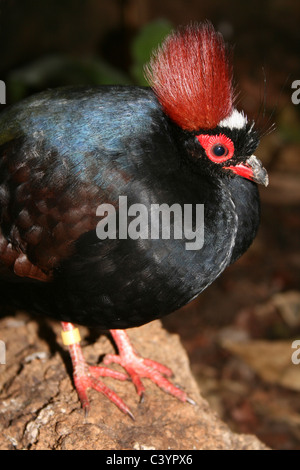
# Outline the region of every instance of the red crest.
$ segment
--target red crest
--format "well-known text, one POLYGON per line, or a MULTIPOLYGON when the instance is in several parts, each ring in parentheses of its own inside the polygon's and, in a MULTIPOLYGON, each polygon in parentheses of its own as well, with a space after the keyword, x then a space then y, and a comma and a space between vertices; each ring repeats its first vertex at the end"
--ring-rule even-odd
POLYGON ((200 129, 211 129, 216 127, 218 123, 232 112, 233 91, 232 86, 232 71, 229 63, 227 50, 222 35, 214 30, 213 26, 209 22, 199 25, 193 25, 182 28, 167 37, 160 48, 154 54, 149 64, 146 68, 146 76, 165 112, 175 123, 184 129, 191 131, 196 131, 200 129))

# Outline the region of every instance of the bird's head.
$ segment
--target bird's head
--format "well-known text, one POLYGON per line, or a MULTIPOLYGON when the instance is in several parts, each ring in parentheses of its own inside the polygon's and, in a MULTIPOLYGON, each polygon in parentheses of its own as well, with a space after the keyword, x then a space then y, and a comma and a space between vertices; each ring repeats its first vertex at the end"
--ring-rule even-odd
POLYGON ((233 107, 234 95, 232 83, 232 71, 229 59, 229 54, 221 34, 215 31, 212 25, 208 22, 200 25, 193 25, 182 28, 168 36, 162 45, 154 54, 149 64, 146 68, 146 76, 164 111, 175 124, 184 130, 187 140, 187 147, 194 160, 204 165, 211 171, 225 177, 238 175, 264 185, 268 185, 268 175, 261 163, 253 153, 257 148, 259 141, 258 134, 254 127, 254 122, 249 122, 246 115, 233 107))

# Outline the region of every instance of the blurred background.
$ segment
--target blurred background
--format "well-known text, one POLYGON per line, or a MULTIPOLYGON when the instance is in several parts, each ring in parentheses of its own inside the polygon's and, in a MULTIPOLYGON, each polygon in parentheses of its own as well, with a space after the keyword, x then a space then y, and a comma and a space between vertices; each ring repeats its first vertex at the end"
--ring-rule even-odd
POLYGON ((0 77, 6 84, 6 103, 10 104, 45 88, 73 84, 144 84, 143 65, 148 61, 151 49, 157 46, 169 31, 180 24, 209 19, 234 48, 234 62, 235 82, 239 91, 238 106, 256 121, 265 134, 257 153, 269 172, 270 184, 268 188, 261 188, 262 220, 259 234, 249 251, 196 300, 184 309, 163 320, 168 331, 178 332, 190 357, 192 369, 202 393, 234 431, 255 434, 273 449, 300 449, 300 366, 292 363, 292 341, 300 338, 300 235, 300 105, 292 103, 292 83, 300 78, 300 2, 296 0, 254 0, 250 2, 215 0, 62 0, 1 0, 0 5, 0 42, 1 46, 0 77), (270 133, 273 123, 276 130, 270 133))

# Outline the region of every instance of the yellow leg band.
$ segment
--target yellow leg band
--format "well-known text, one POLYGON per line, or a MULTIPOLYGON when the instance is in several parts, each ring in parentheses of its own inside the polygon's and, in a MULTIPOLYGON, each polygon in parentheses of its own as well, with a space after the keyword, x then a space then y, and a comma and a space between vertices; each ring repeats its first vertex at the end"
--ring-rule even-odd
POLYGON ((79 330, 78 328, 74 328, 74 329, 66 331, 63 331, 61 332, 63 344, 67 346, 77 343, 79 343, 81 339, 79 330))

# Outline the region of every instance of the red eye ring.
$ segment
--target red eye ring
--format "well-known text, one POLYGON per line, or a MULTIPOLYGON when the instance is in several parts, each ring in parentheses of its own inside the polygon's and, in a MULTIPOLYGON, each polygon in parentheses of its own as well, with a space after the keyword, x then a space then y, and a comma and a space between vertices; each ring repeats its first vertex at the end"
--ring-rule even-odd
POLYGON ((229 138, 223 134, 215 135, 208 135, 203 134, 196 136, 201 145, 204 149, 208 157, 212 162, 216 163, 220 163, 231 159, 234 153, 234 145, 230 138, 229 138))

